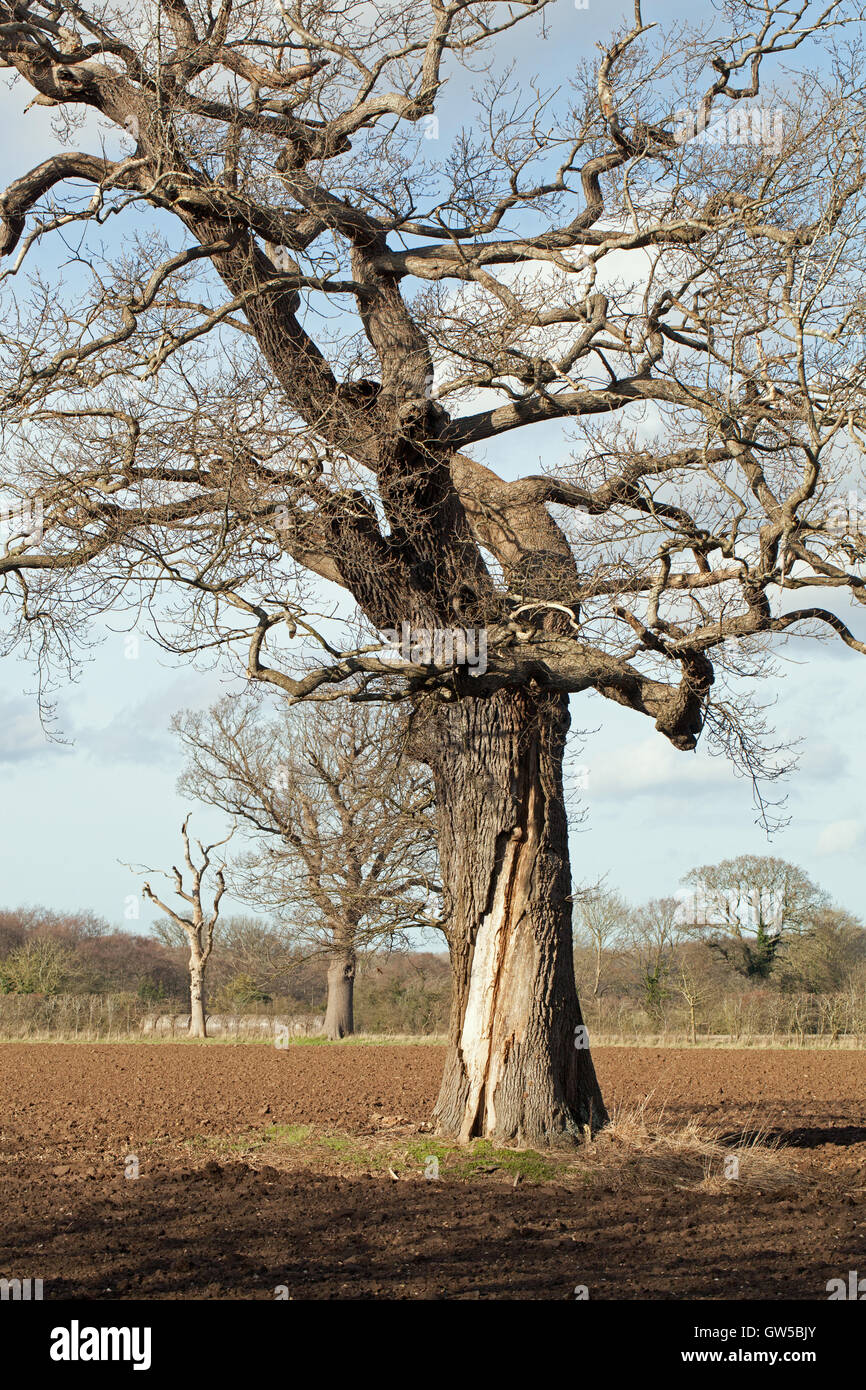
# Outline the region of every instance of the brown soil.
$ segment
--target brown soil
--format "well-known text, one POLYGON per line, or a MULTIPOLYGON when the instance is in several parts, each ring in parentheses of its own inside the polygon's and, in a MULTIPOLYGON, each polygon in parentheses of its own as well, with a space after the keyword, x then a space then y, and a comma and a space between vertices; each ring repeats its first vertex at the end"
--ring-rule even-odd
POLYGON ((597 1049, 597 1067, 609 1106, 640 1105, 675 1122, 694 1114, 732 1139, 760 1128, 781 1140, 779 1166, 789 1174, 782 1184, 726 1183, 711 1189, 636 1182, 616 1170, 585 1189, 526 1177, 516 1188, 507 1165, 492 1162, 471 1177, 423 1178, 423 1152, 442 1061, 441 1048, 429 1046, 298 1046, 282 1051, 263 1046, 5 1044, 0 1047, 0 1201, 3 1213, 0 1276, 44 1278, 46 1298, 272 1298, 280 1285, 294 1298, 569 1298, 584 1284, 591 1298, 826 1299, 826 1281, 866 1267, 866 1052, 597 1049), (264 1141, 273 1126, 313 1126, 312 1134, 333 1136, 319 1166, 298 1165, 290 1145, 264 1141), (415 1156, 398 1169, 399 1181, 362 1156, 390 1132, 415 1156), (138 1181, 123 1177, 129 1154, 139 1157, 138 1181))

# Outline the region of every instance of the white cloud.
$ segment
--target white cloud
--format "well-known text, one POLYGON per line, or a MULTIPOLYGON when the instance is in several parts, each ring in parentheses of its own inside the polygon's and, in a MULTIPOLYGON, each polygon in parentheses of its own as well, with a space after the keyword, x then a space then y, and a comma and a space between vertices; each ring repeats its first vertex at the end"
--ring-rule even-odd
POLYGON ((565 773, 566 785, 575 775, 590 799, 608 799, 652 793, 694 791, 697 786, 704 787, 709 794, 731 785, 733 775, 730 766, 721 759, 713 759, 699 753, 689 754, 677 751, 657 733, 639 742, 567 763, 565 773))
POLYGON ((124 704, 104 723, 78 724, 74 731, 76 745, 92 757, 103 763, 119 762, 180 767, 183 752, 169 728, 172 714, 186 707, 203 708, 227 692, 225 686, 211 673, 195 673, 184 675, 159 688, 154 688, 142 702, 124 704))
POLYGON ((800 778, 811 781, 837 781, 848 774, 850 766, 850 757, 845 751, 832 742, 820 739, 804 744, 799 751, 797 771, 794 775, 794 780, 800 778))
POLYGON ((49 745, 47 737, 40 724, 35 699, 14 698, 0 701, 0 763, 12 763, 24 761, 44 753, 49 745))
POLYGON ((816 852, 821 855, 844 854, 852 852, 860 846, 863 840, 864 825, 861 821, 854 819, 844 819, 829 823, 820 834, 816 843, 816 852))

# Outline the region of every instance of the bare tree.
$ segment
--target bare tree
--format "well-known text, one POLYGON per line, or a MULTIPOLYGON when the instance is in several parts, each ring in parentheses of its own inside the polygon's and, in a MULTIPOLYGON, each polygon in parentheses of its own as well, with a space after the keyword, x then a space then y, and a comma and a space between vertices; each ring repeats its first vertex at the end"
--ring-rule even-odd
POLYGON ((577 940, 588 943, 592 953, 594 965, 592 993, 597 999, 603 991, 600 984, 603 963, 605 954, 619 937, 628 922, 630 910, 628 905, 620 895, 598 887, 581 893, 577 896, 574 913, 577 940))
POLYGON ((205 714, 186 711, 173 722, 190 759, 180 781, 180 791, 222 810, 248 829, 257 847, 234 865, 232 893, 284 922, 291 940, 328 957, 328 996, 324 1028, 328 1037, 341 1038, 353 1032, 353 992, 358 952, 398 943, 408 929, 440 925, 433 788, 427 769, 407 756, 407 721, 390 709, 354 705, 286 707, 272 721, 261 718, 259 701, 224 699, 205 714))
POLYGON ((680 957, 672 983, 673 990, 684 1000, 689 1012, 690 1038, 693 1045, 697 1044, 697 1013, 710 997, 710 986, 707 980, 699 975, 693 962, 686 958, 680 957))
POLYGON ((829 897, 797 866, 772 856, 743 855, 692 870, 683 881, 693 889, 682 904, 681 921, 746 978, 764 980, 771 976, 778 955, 790 939, 806 931, 821 909, 828 907, 829 897))
POLYGON ((680 904, 676 898, 668 897, 652 900, 632 910, 626 934, 631 962, 635 969, 641 998, 647 1013, 656 1020, 662 1017, 665 1003, 670 997, 670 978, 676 969, 677 949, 682 937, 679 921, 680 904))
POLYGON ((203 881, 210 866, 212 851, 226 842, 230 837, 206 846, 197 841, 201 863, 196 864, 192 857, 187 827, 190 818, 188 814, 181 828, 185 861, 190 875, 188 890, 184 885, 184 875, 177 866, 173 866, 171 876, 175 894, 190 906, 187 916, 167 904, 154 893, 149 882, 143 884, 142 893, 162 910, 177 929, 183 932, 189 946, 190 1010, 190 1036, 202 1038, 207 1037, 204 986, 206 968, 212 953, 219 912, 219 905, 225 889, 224 866, 217 868, 215 876, 216 885, 210 911, 205 910, 202 900, 203 881))
POLYGON ((781 987, 788 990, 802 989, 814 993, 830 993, 844 988, 860 962, 866 961, 866 928, 852 913, 835 906, 822 906, 815 913, 805 931, 798 934, 787 945, 779 972, 781 987))
MULTIPOLYGON (((783 637, 826 634, 866 653, 836 601, 864 602, 864 539, 837 499, 858 482, 864 423, 864 186, 859 5, 846 0, 732 0, 694 30, 632 18, 558 95, 528 81, 522 101, 494 73, 478 94, 478 121, 437 161, 421 141, 458 62, 495 64, 498 36, 522 22, 545 24, 552 6, 449 0, 425 4, 242 0, 209 11, 199 0, 161 0, 125 14, 62 0, 0 5, 0 58, 69 131, 90 113, 112 128, 98 155, 65 147, 16 179, 3 195, 0 250, 7 259, 0 401, 16 483, 27 495, 67 488, 45 540, 48 562, 85 567, 95 595, 134 584, 166 646, 183 654, 244 656, 248 675, 293 699, 409 699, 415 748, 434 774, 455 986, 450 1043, 435 1120, 441 1133, 547 1143, 605 1123, 590 1052, 572 1045, 580 1019, 571 957, 570 870, 561 770, 571 695, 594 692, 649 718, 677 750, 692 750, 703 733, 755 779, 781 773, 748 690, 783 637), (476 457, 518 429, 569 421, 573 456, 513 479, 476 457), (35 246, 73 235, 82 275, 15 291, 35 246), (104 223, 129 228, 127 248, 113 258, 104 223), (767 65, 782 58, 782 89, 767 89, 767 65)), ((29 578, 27 550, 9 566, 10 583, 29 578)))

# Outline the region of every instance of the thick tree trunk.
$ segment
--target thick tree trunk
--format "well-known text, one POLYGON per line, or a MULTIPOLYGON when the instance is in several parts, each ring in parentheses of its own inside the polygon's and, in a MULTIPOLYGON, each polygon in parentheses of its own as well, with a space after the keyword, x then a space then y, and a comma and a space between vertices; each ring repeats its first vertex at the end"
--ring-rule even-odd
POLYGON ((601 1127, 607 1118, 582 1024, 573 968, 571 887, 561 761, 569 722, 567 697, 523 691, 501 691, 489 699, 466 698, 446 707, 436 719, 435 742, 429 757, 436 779, 440 826, 440 859, 447 900, 454 981, 449 1047, 435 1115, 437 1133, 466 1141, 476 1136, 537 1146, 565 1142, 601 1127))
POLYGON ((324 1032, 329 1039, 336 1040, 354 1033, 353 1002, 356 961, 354 946, 339 946, 330 957, 327 978, 328 988, 324 1032))
POLYGON ((204 973, 202 965, 193 957, 190 961, 190 1001, 191 1007, 189 1032, 191 1037, 206 1038, 206 1022, 204 992, 204 973))

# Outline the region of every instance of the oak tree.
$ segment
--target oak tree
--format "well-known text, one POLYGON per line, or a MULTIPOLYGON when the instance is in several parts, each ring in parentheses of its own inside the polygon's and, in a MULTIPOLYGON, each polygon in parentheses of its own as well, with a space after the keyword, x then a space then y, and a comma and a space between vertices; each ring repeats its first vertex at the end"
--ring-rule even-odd
POLYGON ((178 790, 221 811, 247 832, 253 847, 229 866, 232 895, 267 912, 302 956, 324 955, 328 963, 328 989, 324 1028, 326 1036, 337 1040, 354 1032, 354 985, 359 953, 397 947, 411 929, 440 926, 432 787, 425 768, 406 754, 406 721, 389 708, 355 704, 286 706, 275 718, 266 718, 255 700, 225 698, 205 713, 186 711, 172 722, 188 758, 178 790))

